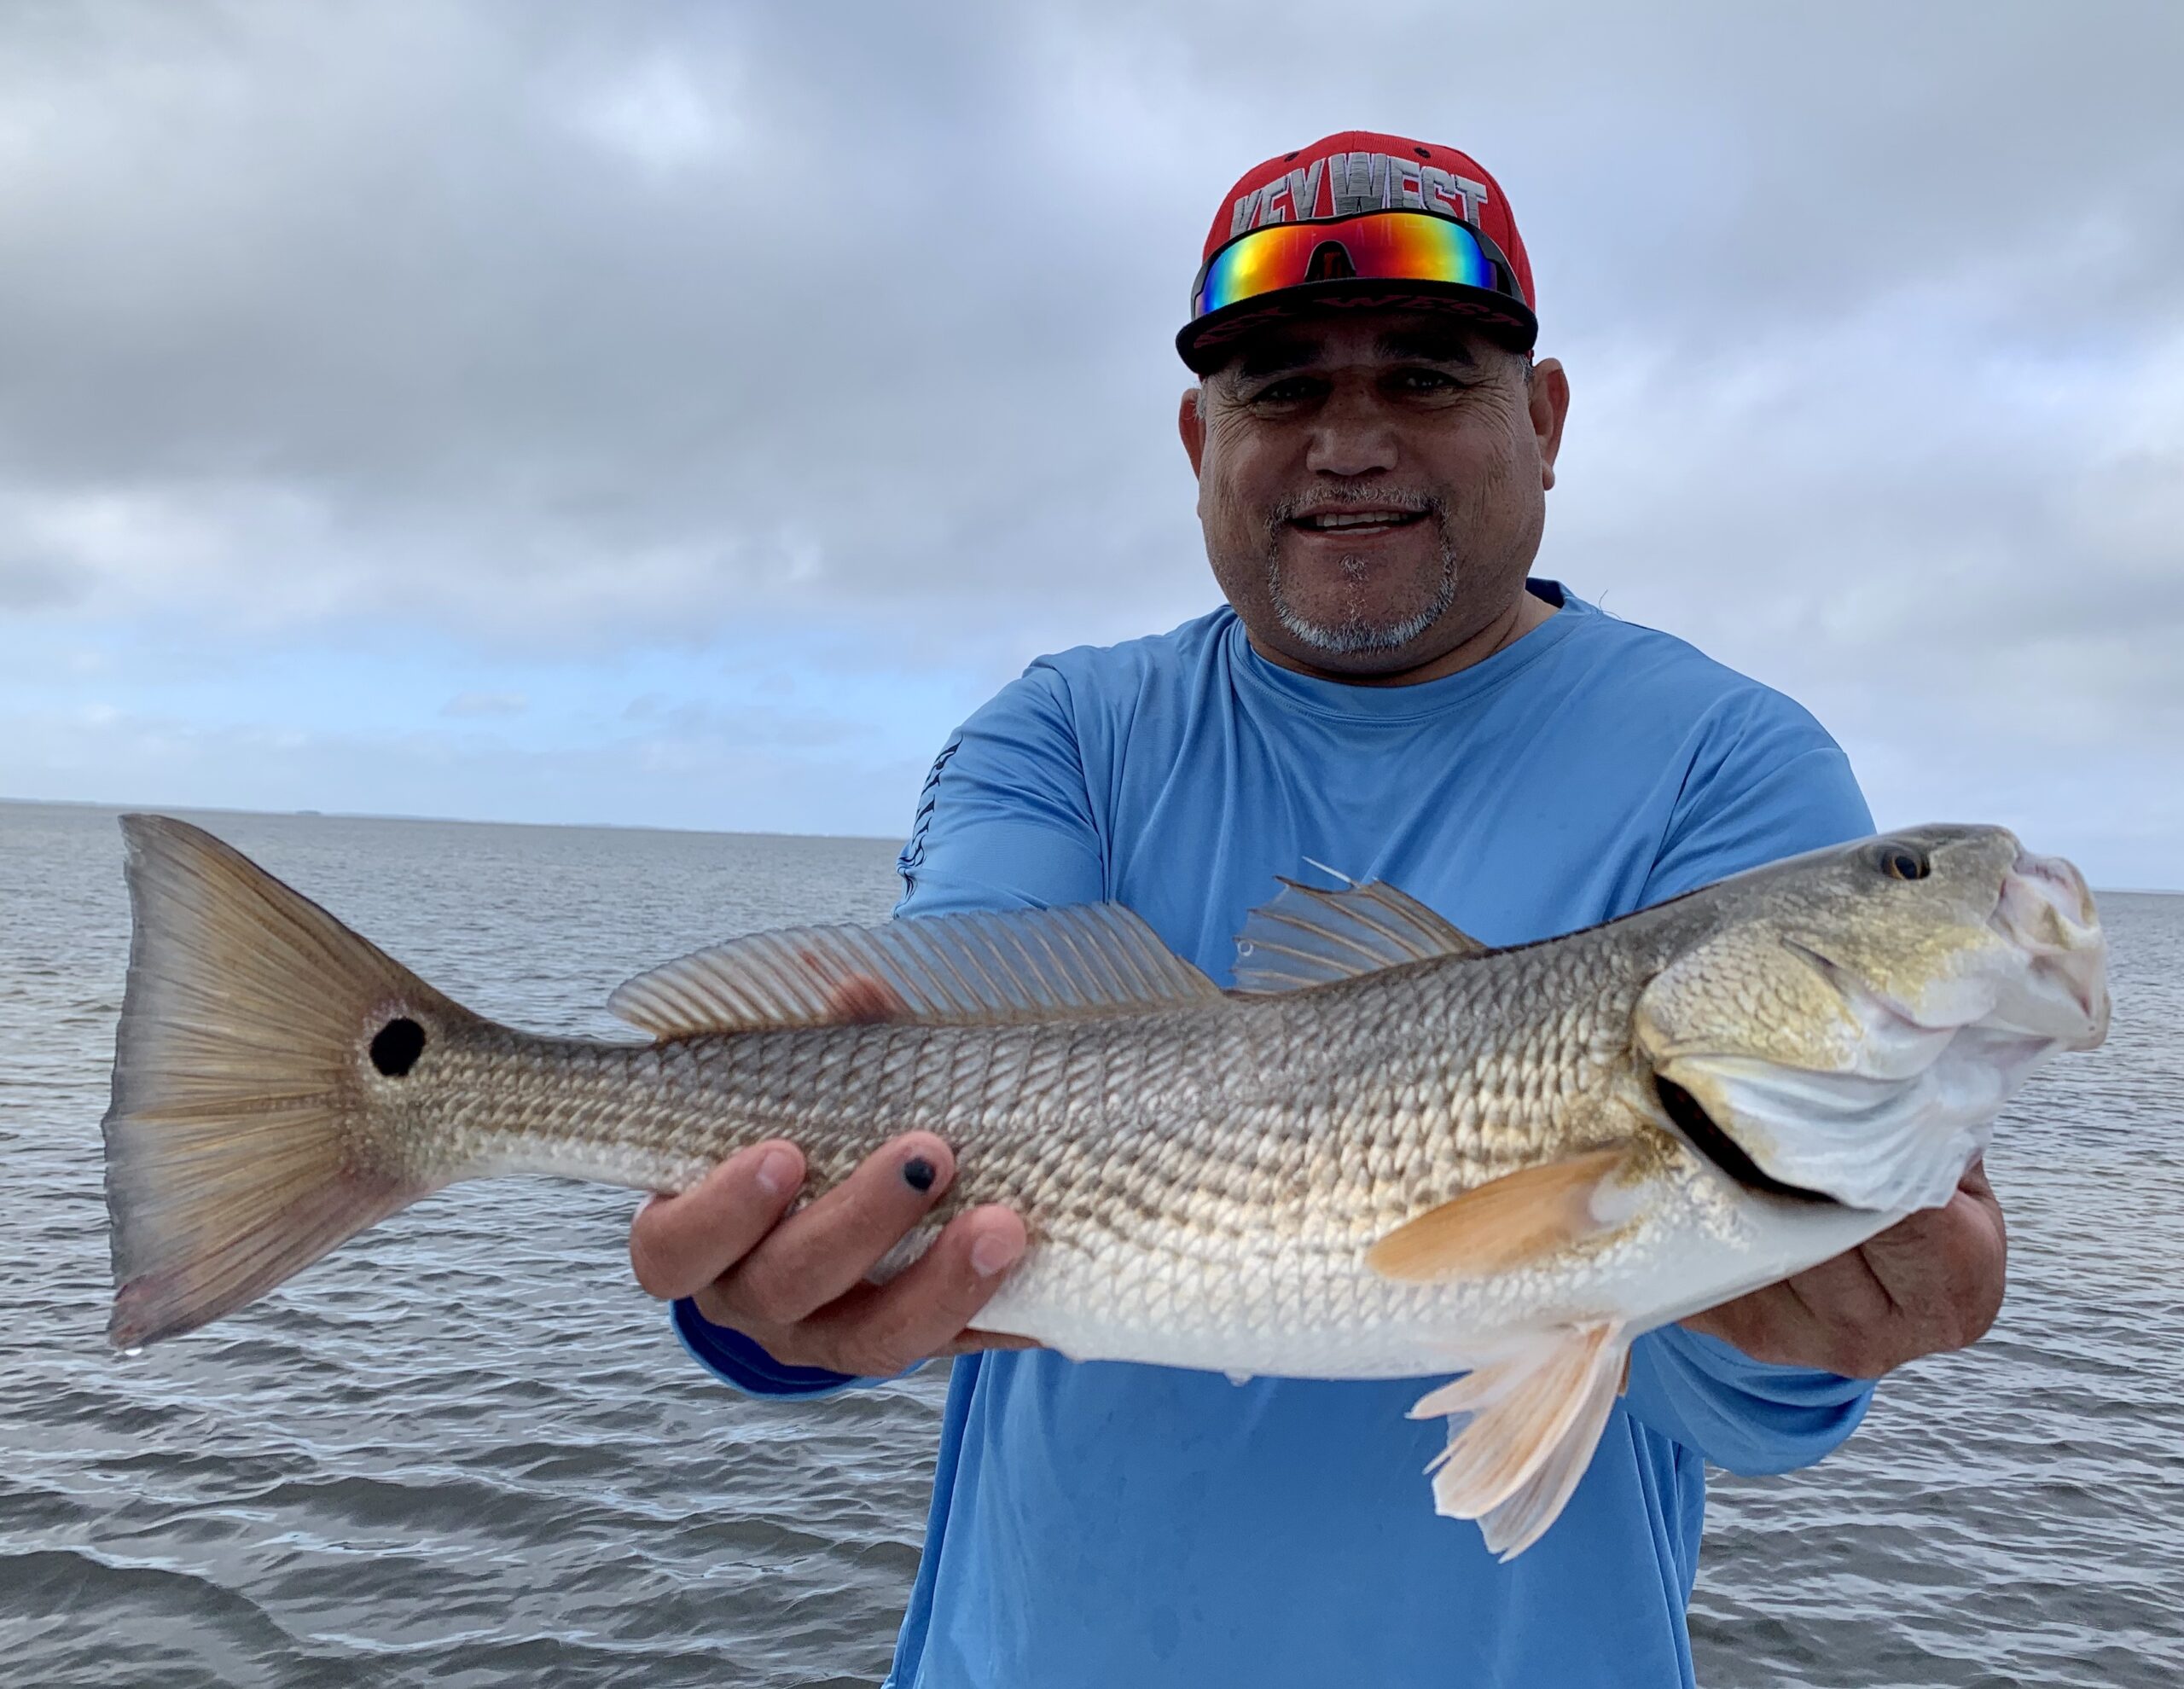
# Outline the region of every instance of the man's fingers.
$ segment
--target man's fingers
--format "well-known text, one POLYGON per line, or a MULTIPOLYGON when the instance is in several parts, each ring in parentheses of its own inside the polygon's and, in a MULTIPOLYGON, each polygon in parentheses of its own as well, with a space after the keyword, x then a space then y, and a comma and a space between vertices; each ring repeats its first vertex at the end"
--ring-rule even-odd
POLYGON ((1015 1334, 995 1332, 969 1326, 949 1344, 934 1351, 935 1356, 952 1356, 993 1349, 1021 1350, 1044 1347, 1038 1339, 1015 1334))
POLYGON ((2007 1231, 2001 1209, 1977 1164, 1948 1205, 1914 1216, 1867 1242, 1861 1252, 1892 1299, 1909 1314, 1917 1326, 1915 1355, 1960 1348, 1976 1341, 1991 1327, 2001 1308, 2007 1281, 2007 1231))
POLYGON ((1724 1340, 1756 1361, 1779 1364, 1814 1342, 1813 1323, 1809 1311, 1785 1284, 1777 1282, 1682 1320, 1684 1326, 1724 1340))
MULTIPOLYGON (((885 1286, 861 1285, 805 1324, 805 1336, 814 1345, 857 1359, 859 1371, 886 1377, 953 1345, 1024 1253, 1026 1238, 1022 1220, 1008 1208, 988 1205, 956 1216, 920 1259, 885 1286)), ((996 1337, 994 1346, 1016 1340, 996 1337)))
POLYGON ((1853 1249, 1792 1277, 1786 1286, 1808 1311, 1821 1343, 1812 1362, 1848 1378, 1879 1378, 1919 1350, 1907 1347, 1909 1324, 1889 1287, 1878 1277, 1862 1249, 1853 1249))
POLYGON ((1878 1377, 1913 1359, 1974 1343, 1991 1326, 2005 1295, 2007 1224, 1982 1164, 1973 1162, 1946 1206, 1911 1215, 1860 1246, 1785 1280, 1687 1319, 1686 1326, 1722 1338, 1757 1360, 1816 1367, 1853 1377, 1878 1377))
POLYGON ((1877 1276, 1862 1248, 1850 1250, 1792 1276, 1784 1283, 1808 1310, 1815 1324, 1840 1332, 1871 1329, 1897 1317, 1900 1312, 1887 1286, 1877 1276))
POLYGON ((709 1320, 747 1331, 766 1331, 795 1324, 851 1291, 921 1218, 948 1187, 956 1170, 952 1152, 944 1141, 929 1133, 913 1133, 895 1140, 861 1164, 839 1187, 781 1222, 698 1296, 699 1309, 709 1320))
POLYGON ((712 1282, 751 1250, 775 1225, 804 1179, 804 1160, 793 1146, 776 1141, 750 1146, 719 1166, 698 1184, 679 1195, 655 1197, 644 1204, 632 1222, 630 1245, 633 1272, 647 1293, 666 1301, 692 1295, 712 1282))

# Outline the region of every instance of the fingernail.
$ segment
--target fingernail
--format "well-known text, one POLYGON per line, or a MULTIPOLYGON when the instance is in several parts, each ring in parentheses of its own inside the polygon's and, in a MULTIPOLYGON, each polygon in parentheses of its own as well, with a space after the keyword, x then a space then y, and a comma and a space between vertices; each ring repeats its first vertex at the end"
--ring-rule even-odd
POLYGON ((989 1234, 979 1237, 973 1244, 970 1258, 974 1272, 982 1277, 991 1277, 1007 1269, 1020 1258, 1022 1249, 1014 1240, 1003 1236, 989 1234))
POLYGON ((764 1155, 754 1175, 754 1181, 762 1193, 770 1197, 779 1197, 791 1189, 797 1178, 797 1158, 787 1149, 775 1147, 764 1155))
POLYGON ((936 1169, 930 1160, 921 1156, 911 1158, 903 1164, 902 1172, 906 1183, 913 1189, 920 1193, 926 1193, 932 1189, 937 1175, 936 1169))

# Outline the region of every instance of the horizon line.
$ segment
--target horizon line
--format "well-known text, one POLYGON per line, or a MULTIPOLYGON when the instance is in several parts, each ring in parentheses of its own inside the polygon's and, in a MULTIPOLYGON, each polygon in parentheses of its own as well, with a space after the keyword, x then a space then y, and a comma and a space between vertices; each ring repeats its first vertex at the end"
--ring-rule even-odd
MULTIPOLYGON (((115 814, 160 813, 421 823, 452 826, 498 827, 662 833, 694 836, 825 839, 899 846, 900 840, 886 835, 754 829, 691 827, 647 822, 516 821, 430 815, 303 809, 258 810, 207 804, 132 804, 99 800, 16 798, 0 793, 0 805, 91 810, 115 814)), ((2110 885, 2092 887, 2100 895, 2184 897, 2184 887, 2110 885)))

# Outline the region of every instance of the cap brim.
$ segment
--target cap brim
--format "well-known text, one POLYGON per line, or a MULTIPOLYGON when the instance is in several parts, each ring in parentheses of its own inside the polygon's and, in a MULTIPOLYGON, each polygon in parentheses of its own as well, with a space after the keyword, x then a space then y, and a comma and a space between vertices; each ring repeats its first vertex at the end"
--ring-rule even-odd
POLYGON ((1228 361, 1242 339, 1276 322, 1355 308, 1434 311, 1460 315, 1512 351, 1530 351, 1536 342, 1537 321, 1528 307, 1502 293, 1451 282, 1345 277, 1300 284, 1226 307, 1194 320, 1178 333, 1175 345, 1184 363, 1197 375, 1209 374, 1228 361))

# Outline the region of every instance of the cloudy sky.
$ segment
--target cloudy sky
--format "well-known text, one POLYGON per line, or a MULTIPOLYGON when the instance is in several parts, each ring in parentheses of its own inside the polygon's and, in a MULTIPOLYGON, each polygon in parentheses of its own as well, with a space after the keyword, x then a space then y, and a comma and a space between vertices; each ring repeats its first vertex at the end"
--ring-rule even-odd
POLYGON ((82 3, 0 10, 0 797, 895 834, 947 729, 1038 651, 1160 630, 1213 603, 1172 415, 1185 377, 1170 347, 1205 228, 1229 181, 1258 160, 1350 125, 1417 134, 1470 150, 1502 179, 1534 256, 1546 350, 1569 364, 1576 402, 1540 568, 1622 616, 1668 628, 1807 702, 1847 745, 1883 820, 2004 820, 2114 885, 2184 886, 2184 10, 2168 0, 1861 6, 1165 3, 1030 4, 82 3))

